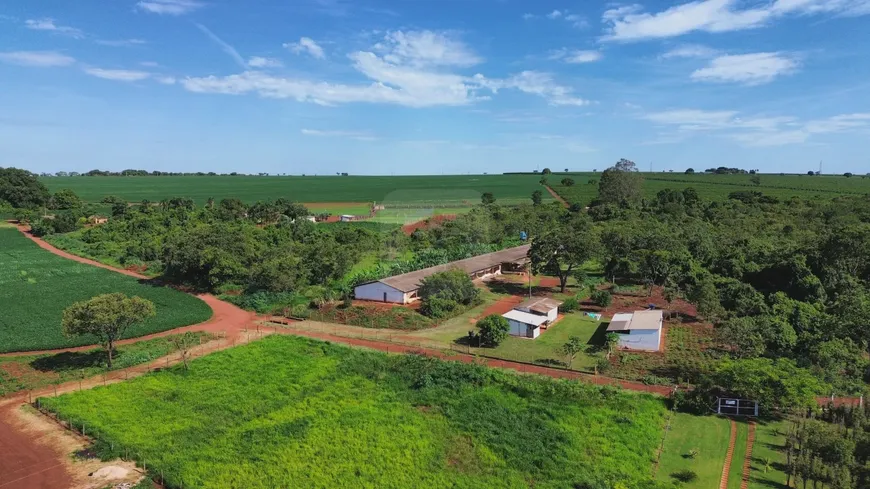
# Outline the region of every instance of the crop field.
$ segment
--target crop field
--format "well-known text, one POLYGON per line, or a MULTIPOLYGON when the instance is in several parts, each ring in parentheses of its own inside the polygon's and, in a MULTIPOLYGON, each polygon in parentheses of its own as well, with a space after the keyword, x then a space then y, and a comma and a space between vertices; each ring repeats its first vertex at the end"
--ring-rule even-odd
MULTIPOLYGON (((737 191, 756 191, 782 199, 786 199, 796 196, 803 199, 824 199, 844 195, 862 195, 870 193, 870 180, 861 177, 821 176, 778 175, 768 174, 758 175, 761 183, 757 185, 750 181, 751 175, 733 175, 658 173, 645 173, 644 193, 647 198, 653 198, 661 190, 668 189, 681 190, 688 187, 694 188, 703 200, 722 200, 727 198, 730 193, 737 191)), ((554 174, 549 177, 550 186, 561 196, 571 203, 578 202, 585 205, 598 196, 598 184, 588 184, 590 180, 598 181, 600 174, 590 173, 580 174, 554 174), (566 175, 576 181, 574 186, 564 187, 560 182, 566 175)))
POLYGON ((163 474, 167 487, 241 487, 250 488, 299 487, 438 487, 493 488, 636 487, 650 478, 666 415, 665 403, 651 396, 624 392, 612 388, 510 373, 499 370, 411 355, 390 355, 294 337, 273 335, 256 342, 194 360, 187 373, 179 366, 114 385, 41 400, 42 404, 78 426, 85 425, 103 459, 128 453, 154 474, 163 474))
POLYGON ((61 319, 63 310, 74 302, 85 300, 100 294, 116 292, 140 296, 155 303, 157 315, 140 325, 129 328, 125 338, 136 337, 205 321, 211 316, 211 309, 201 300, 170 288, 152 286, 113 272, 62 258, 41 249, 13 227, 0 227, 0 302, 2 309, 0 316, 0 352, 39 350, 95 344, 94 338, 84 337, 65 338, 61 331, 61 319))
POLYGON ((462 175, 440 176, 275 176, 265 177, 243 176, 119 177, 57 177, 41 179, 53 192, 65 188, 71 189, 87 202, 97 202, 107 195, 114 195, 131 202, 139 202, 146 199, 154 202, 173 197, 188 197, 203 205, 211 196, 216 199, 237 198, 249 203, 258 200, 283 198, 306 203, 366 203, 405 204, 418 202, 445 207, 460 207, 479 203, 481 193, 492 192, 496 199, 505 203, 529 202, 531 194, 536 190, 542 190, 546 201, 552 198, 539 184, 540 176, 532 175, 462 175))

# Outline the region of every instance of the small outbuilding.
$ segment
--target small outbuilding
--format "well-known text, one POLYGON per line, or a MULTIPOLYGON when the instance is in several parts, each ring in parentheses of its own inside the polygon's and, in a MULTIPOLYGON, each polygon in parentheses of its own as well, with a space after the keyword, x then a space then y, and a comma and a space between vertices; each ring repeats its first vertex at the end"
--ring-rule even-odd
POLYGON ((614 315, 607 329, 607 333, 616 333, 620 336, 619 347, 627 349, 649 351, 659 351, 661 346, 661 336, 663 321, 663 314, 661 310, 645 310, 632 313, 619 313, 614 315))
POLYGON ((342 222, 350 222, 355 220, 355 216, 351 215, 341 215, 339 219, 341 223, 342 222))
POLYGON ((510 326, 510 335, 515 336, 536 339, 541 333, 542 329, 544 329, 558 318, 558 307, 563 303, 554 299, 544 298, 532 298, 518 305, 513 309, 502 316, 507 319, 510 326))
POLYGON ((96 215, 92 215, 88 217, 88 222, 93 225, 99 225, 104 224, 108 222, 108 218, 104 216, 96 215))

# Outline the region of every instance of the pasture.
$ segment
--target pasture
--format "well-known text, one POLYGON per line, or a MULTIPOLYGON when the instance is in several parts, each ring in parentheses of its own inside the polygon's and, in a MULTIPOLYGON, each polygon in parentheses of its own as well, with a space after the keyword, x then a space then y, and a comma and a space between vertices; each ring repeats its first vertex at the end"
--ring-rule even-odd
POLYGON ((131 296, 137 295, 152 301, 156 306, 157 314, 142 324, 129 328, 124 338, 132 338, 205 321, 211 316, 211 310, 202 300, 167 287, 152 286, 114 272, 68 260, 41 249, 13 227, 0 227, 0 303, 3 309, 0 318, 0 352, 41 350, 95 344, 95 339, 87 337, 65 338, 61 330, 62 311, 75 302, 89 299, 100 294, 121 292, 131 296))
POLYGON ((175 197, 193 198, 198 204, 203 204, 209 199, 237 198, 248 203, 260 200, 283 198, 306 203, 356 203, 348 209, 333 206, 326 212, 355 214, 359 212, 342 212, 375 202, 389 205, 416 203, 429 207, 461 207, 478 204, 482 193, 491 192, 500 201, 507 203, 528 202, 533 191, 542 189, 545 199, 551 199, 550 195, 539 185, 540 175, 441 175, 435 176, 232 176, 126 177, 60 177, 40 178, 52 192, 65 188, 71 189, 87 202, 98 202, 105 196, 114 195, 130 202, 139 202, 146 199, 153 202, 175 197))
MULTIPOLYGON (((644 194, 646 198, 654 198, 658 192, 665 189, 682 190, 689 187, 695 188, 702 200, 726 200, 730 193, 738 191, 755 191, 784 200, 795 196, 804 199, 825 199, 846 195, 862 195, 870 193, 870 179, 860 177, 791 175, 759 174, 760 184, 755 184, 750 179, 753 175, 733 175, 662 173, 645 173, 644 194)), ((549 185, 568 202, 586 205, 598 196, 598 182, 601 173, 588 173, 566 174, 559 173, 548 176, 549 185), (566 187, 559 182, 566 177, 573 179, 576 185, 566 187)))
POLYGON ((99 455, 105 459, 128 453, 155 474, 162 474, 168 487, 242 487, 251 488, 296 487, 437 487, 492 488, 637 487, 650 479, 666 415, 665 403, 653 396, 622 392, 613 388, 509 373, 501 370, 410 355, 390 355, 300 338, 274 335, 253 343, 194 360, 188 372, 178 366, 122 383, 42 400, 41 404, 77 426, 86 425, 99 455))

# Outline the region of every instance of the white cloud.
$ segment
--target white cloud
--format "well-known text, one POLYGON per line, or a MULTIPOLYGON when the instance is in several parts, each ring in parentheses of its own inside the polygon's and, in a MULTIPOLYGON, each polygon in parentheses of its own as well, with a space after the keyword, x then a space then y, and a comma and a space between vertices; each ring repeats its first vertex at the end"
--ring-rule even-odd
POLYGON ((489 80, 478 74, 473 78, 483 86, 495 92, 503 88, 516 89, 525 93, 536 95, 547 99, 550 104, 556 106, 582 106, 591 103, 581 98, 574 96, 573 91, 570 87, 563 86, 556 83, 551 74, 533 71, 524 71, 506 79, 500 80, 489 80))
POLYGON ((39 67, 59 67, 71 65, 75 63, 75 59, 55 51, 15 51, 11 52, 0 52, 0 62, 24 66, 39 67))
POLYGON ((687 44, 685 45, 678 46, 662 54, 661 58, 710 58, 719 54, 718 50, 706 46, 694 44, 687 44))
POLYGON ((552 12, 546 15, 547 18, 552 19, 556 19, 562 16, 562 12, 558 10, 553 10, 552 12))
POLYGON ((301 131, 302 135, 321 137, 333 137, 348 138, 360 141, 373 141, 379 139, 368 133, 353 131, 329 130, 303 129, 301 131))
POLYGON ((204 4, 198 1, 192 0, 142 0, 137 3, 137 7, 141 10, 152 13, 164 15, 173 15, 177 16, 186 14, 201 8, 204 4))
POLYGON ((767 52, 736 55, 723 55, 711 60, 707 67, 695 71, 690 75, 693 80, 713 82, 726 82, 741 83, 749 85, 756 85, 770 82, 780 76, 794 73, 799 68, 799 62, 795 59, 781 53, 767 52))
POLYGON ((579 50, 572 53, 568 53, 564 59, 565 62, 575 64, 595 62, 603 58, 602 52, 591 50, 579 50))
POLYGON ((326 55, 322 47, 312 39, 307 37, 301 37, 298 42, 290 43, 284 43, 283 47, 288 49, 297 54, 303 53, 307 53, 311 56, 317 59, 325 59, 326 55))
POLYGON ((354 69, 367 80, 359 83, 336 83, 293 77, 280 77, 257 71, 248 71, 228 76, 190 77, 179 81, 187 90, 200 93, 242 94, 253 93, 265 97, 282 99, 286 98, 326 105, 349 103, 385 103, 410 107, 457 106, 488 99, 486 92, 495 92, 501 89, 514 89, 546 98, 553 105, 585 105, 586 101, 574 95, 571 89, 553 82, 552 75, 528 71, 505 79, 489 79, 480 74, 470 76, 454 72, 460 68, 467 67, 481 60, 469 47, 446 34, 424 31, 420 32, 390 32, 370 51, 359 51, 348 54, 354 69))
POLYGON ((130 82, 140 81, 148 78, 152 75, 147 72, 131 70, 101 69, 102 68, 85 68, 84 72, 92 76, 108 80, 130 82))
POLYGON ((798 15, 808 15, 826 13, 841 15, 863 15, 870 14, 870 0, 769 0, 750 8, 740 9, 746 3, 733 0, 698 0, 678 5, 656 13, 645 13, 640 5, 625 6, 607 10, 602 17, 603 22, 609 25, 603 40, 631 41, 679 36, 695 31, 704 31, 713 33, 733 31, 762 27, 778 17, 791 14, 798 15))
POLYGON ((25 25, 28 29, 45 31, 49 31, 69 36, 75 38, 81 38, 85 36, 80 29, 66 26, 59 26, 55 24, 53 19, 49 18, 42 18, 44 19, 33 20, 33 19, 25 21, 25 25))
POLYGON ((693 109, 684 109, 644 114, 639 117, 663 126, 675 127, 676 132, 661 134, 656 143, 669 143, 678 142, 693 134, 706 132, 721 135, 748 147, 777 146, 804 143, 815 135, 841 133, 870 128, 870 113, 843 114, 822 119, 803 121, 795 117, 787 116, 759 116, 741 117, 737 111, 708 111, 693 109))
POLYGON ((376 44, 375 49, 385 53, 384 58, 389 61, 399 63, 404 63, 416 66, 457 66, 464 67, 476 65, 482 61, 468 46, 446 33, 427 31, 390 32, 385 35, 384 42, 376 44))
POLYGON ((130 39, 108 40, 97 40, 95 41, 97 44, 114 47, 125 47, 141 45, 147 44, 147 41, 140 39, 132 38, 130 39))
POLYGON ((196 23, 194 25, 216 44, 242 68, 247 68, 248 65, 244 59, 234 47, 223 40, 202 24, 196 23))
POLYGON ((177 81, 178 80, 174 77, 170 76, 160 76, 155 78, 155 82, 156 81, 161 84, 168 85, 175 85, 177 81))
POLYGON ((283 63, 279 60, 274 58, 270 58, 254 56, 249 59, 247 63, 251 68, 275 68, 282 67, 283 63))
POLYGON ((160 64, 156 62, 152 61, 143 61, 139 63, 141 66, 153 68, 160 67, 160 64))
POLYGON ((525 20, 530 20, 535 18, 536 17, 534 14, 528 13, 526 13, 521 17, 525 20))

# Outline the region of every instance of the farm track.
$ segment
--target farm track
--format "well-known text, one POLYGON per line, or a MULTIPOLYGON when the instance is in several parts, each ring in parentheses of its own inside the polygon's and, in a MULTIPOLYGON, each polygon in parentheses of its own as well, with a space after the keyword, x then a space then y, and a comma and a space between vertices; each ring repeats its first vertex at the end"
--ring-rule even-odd
POLYGON ((732 464, 733 454, 735 448, 737 435, 737 423, 732 419, 730 420, 730 436, 729 445, 726 454, 719 486, 719 489, 727 489, 731 465, 732 464))
POLYGON ((551 195, 551 196, 559 202, 566 208, 570 207, 569 203, 561 196, 549 186, 547 185, 543 185, 546 189, 551 195))
POLYGON ((748 429, 747 445, 744 460, 742 477, 740 489, 747 489, 750 481, 752 454, 756 433, 756 422, 750 419, 748 429))

